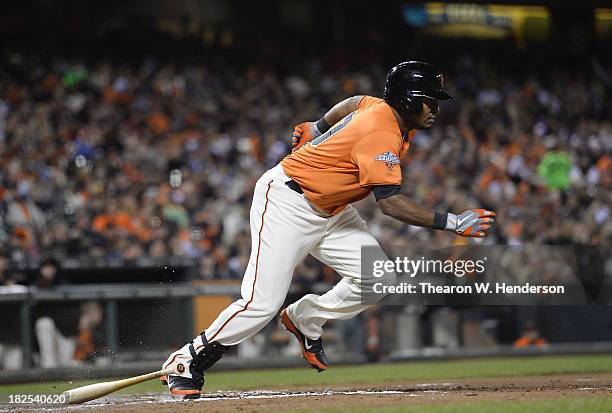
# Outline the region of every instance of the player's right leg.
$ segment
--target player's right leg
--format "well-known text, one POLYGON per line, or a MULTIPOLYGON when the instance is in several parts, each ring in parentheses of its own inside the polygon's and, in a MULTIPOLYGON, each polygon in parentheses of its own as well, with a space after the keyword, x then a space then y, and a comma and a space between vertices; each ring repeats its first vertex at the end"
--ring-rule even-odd
POLYGON ((277 166, 264 174, 256 184, 250 215, 252 249, 241 287, 241 298, 223 310, 207 330, 171 355, 162 368, 180 364, 183 371, 180 375, 172 375, 167 379, 171 393, 198 397, 204 382, 203 372, 221 358, 229 346, 237 344, 260 331, 277 313, 285 299, 295 267, 319 241, 325 230, 327 219, 315 214, 305 198, 284 185, 287 178, 282 171, 281 166, 277 166))

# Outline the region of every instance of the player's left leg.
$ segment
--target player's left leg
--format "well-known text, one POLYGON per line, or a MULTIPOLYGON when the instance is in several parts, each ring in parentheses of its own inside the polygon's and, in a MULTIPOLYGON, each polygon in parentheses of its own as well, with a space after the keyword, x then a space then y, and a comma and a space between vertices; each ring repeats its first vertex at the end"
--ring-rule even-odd
POLYGON ((361 261, 361 246, 373 247, 371 251, 380 259, 387 259, 375 238, 371 234, 363 220, 352 206, 348 206, 344 211, 330 221, 326 236, 311 253, 316 258, 333 268, 343 279, 324 295, 308 294, 286 308, 286 316, 299 332, 312 341, 319 341, 322 333, 322 327, 329 320, 339 320, 352 318, 382 298, 380 294, 372 294, 375 282, 382 282, 387 285, 395 282, 391 279, 394 275, 388 276, 383 280, 374 276, 370 270, 362 274, 361 261))

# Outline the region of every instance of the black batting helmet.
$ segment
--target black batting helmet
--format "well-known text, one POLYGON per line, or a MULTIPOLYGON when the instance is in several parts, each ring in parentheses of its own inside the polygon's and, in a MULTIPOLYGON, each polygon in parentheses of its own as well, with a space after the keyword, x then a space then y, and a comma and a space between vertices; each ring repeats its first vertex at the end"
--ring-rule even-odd
POLYGON ((386 102, 397 110, 403 118, 409 113, 421 112, 423 97, 439 100, 452 100, 452 97, 443 90, 443 74, 439 69, 432 65, 424 62, 416 61, 403 62, 391 68, 387 75, 383 97, 386 102))

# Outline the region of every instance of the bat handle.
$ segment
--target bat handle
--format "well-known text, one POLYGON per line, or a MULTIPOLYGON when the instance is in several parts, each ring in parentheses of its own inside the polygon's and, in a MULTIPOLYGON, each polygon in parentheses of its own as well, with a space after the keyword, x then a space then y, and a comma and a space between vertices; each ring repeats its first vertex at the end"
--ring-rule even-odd
POLYGON ((87 385, 66 391, 62 394, 67 404, 73 404, 86 402, 106 395, 121 389, 127 387, 166 375, 179 373, 175 371, 175 367, 170 367, 165 369, 164 369, 138 376, 125 379, 87 385))

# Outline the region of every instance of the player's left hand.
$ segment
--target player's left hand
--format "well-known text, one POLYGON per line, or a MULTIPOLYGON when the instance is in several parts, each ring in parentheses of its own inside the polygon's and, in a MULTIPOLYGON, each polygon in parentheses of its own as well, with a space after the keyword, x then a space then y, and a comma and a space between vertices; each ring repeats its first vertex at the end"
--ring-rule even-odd
POLYGON ((486 237, 491 226, 495 221, 496 216, 495 212, 482 209, 472 209, 457 215, 449 213, 447 217, 446 230, 452 231, 464 237, 486 237))
POLYGON ((315 126, 315 122, 304 122, 294 127, 292 142, 292 152, 294 152, 304 145, 306 143, 317 137, 317 130, 315 126))

